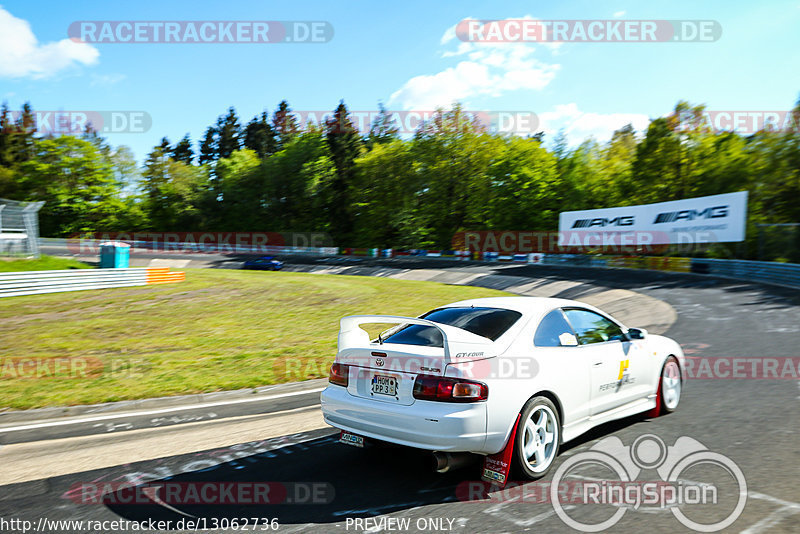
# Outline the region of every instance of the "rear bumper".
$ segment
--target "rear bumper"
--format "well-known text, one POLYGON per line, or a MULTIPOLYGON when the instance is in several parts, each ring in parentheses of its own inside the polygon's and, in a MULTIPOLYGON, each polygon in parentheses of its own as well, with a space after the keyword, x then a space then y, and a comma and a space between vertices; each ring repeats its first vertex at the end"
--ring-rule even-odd
POLYGON ((485 454, 486 432, 486 402, 464 404, 424 401, 417 401, 407 406, 378 402, 353 396, 343 387, 330 385, 321 394, 321 406, 325 422, 334 427, 364 436, 406 446, 435 451, 470 452, 485 454))

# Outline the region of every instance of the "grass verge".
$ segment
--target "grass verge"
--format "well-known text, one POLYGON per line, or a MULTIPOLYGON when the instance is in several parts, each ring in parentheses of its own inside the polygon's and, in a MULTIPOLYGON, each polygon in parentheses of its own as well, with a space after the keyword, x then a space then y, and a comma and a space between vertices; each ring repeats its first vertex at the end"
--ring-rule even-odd
POLYGON ((10 259, 0 258, 0 272, 16 272, 29 271, 52 270, 82 269, 91 267, 90 265, 70 258, 62 258, 43 255, 37 259, 10 259))
POLYGON ((189 270, 185 283, 7 298, 0 301, 0 410, 83 404, 254 387, 326 376, 335 353, 339 319, 346 315, 368 313, 416 316, 439 305, 462 299, 504 295, 499 290, 372 277, 222 270, 189 270))

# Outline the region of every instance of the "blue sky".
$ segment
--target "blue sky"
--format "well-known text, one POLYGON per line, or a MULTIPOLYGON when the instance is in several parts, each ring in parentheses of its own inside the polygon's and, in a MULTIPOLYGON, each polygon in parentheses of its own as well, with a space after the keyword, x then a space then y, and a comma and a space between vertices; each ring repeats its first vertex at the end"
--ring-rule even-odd
POLYGON ((574 2, 514 1, 442 1, 368 2, 231 0, 227 2, 169 1, 110 2, 0 1, 0 97, 16 110, 29 100, 37 110, 142 110, 152 116, 152 127, 145 133, 108 135, 110 143, 129 145, 139 161, 164 135, 174 142, 188 132, 195 143, 216 117, 234 105, 244 122, 265 109, 272 111, 283 98, 296 110, 332 110, 341 98, 353 110, 375 110, 381 100, 392 110, 427 110, 458 98, 468 110, 534 111, 549 134, 564 128, 573 144, 590 135, 602 140, 628 121, 641 128, 651 118, 667 114, 680 98, 718 110, 790 110, 800 91, 800 0, 750 1, 578 1, 574 2), (714 19, 722 25, 722 38, 710 43, 595 43, 466 45, 452 36, 452 27, 464 18, 489 19, 521 18, 528 16, 545 20, 582 19, 714 19), (170 21, 175 20, 328 20, 336 36, 326 44, 64 44, 70 23, 84 20, 170 21))

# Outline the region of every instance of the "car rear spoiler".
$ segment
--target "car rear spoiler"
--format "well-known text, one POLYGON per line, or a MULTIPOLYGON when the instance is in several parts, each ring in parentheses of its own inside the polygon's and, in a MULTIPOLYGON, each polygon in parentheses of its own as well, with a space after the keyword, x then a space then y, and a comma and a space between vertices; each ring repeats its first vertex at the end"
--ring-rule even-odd
POLYGON ((374 350, 378 344, 371 342, 368 332, 362 329, 360 325, 369 323, 407 325, 415 324, 435 328, 441 333, 443 341, 444 358, 448 363, 457 360, 479 359, 494 356, 496 349, 493 342, 489 339, 460 328, 423 319, 399 316, 381 315, 357 315, 343 317, 340 322, 340 329, 338 337, 338 352, 350 349, 357 349, 374 350))

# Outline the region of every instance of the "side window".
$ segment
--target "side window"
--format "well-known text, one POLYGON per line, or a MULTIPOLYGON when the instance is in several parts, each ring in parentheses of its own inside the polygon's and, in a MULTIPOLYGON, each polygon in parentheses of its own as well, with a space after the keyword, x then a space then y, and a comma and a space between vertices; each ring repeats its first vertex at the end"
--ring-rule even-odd
POLYGON ((562 335, 567 334, 570 336, 574 336, 573 330, 565 318, 561 309, 557 309, 550 312, 541 320, 534 336, 534 342, 535 346, 544 347, 556 347, 568 344, 569 343, 562 343, 562 335))
POLYGON ((601 343, 606 341, 623 340, 624 336, 622 330, 617 324, 602 316, 592 311, 580 309, 567 309, 565 312, 567 318, 574 329, 577 336, 581 344, 601 343))

